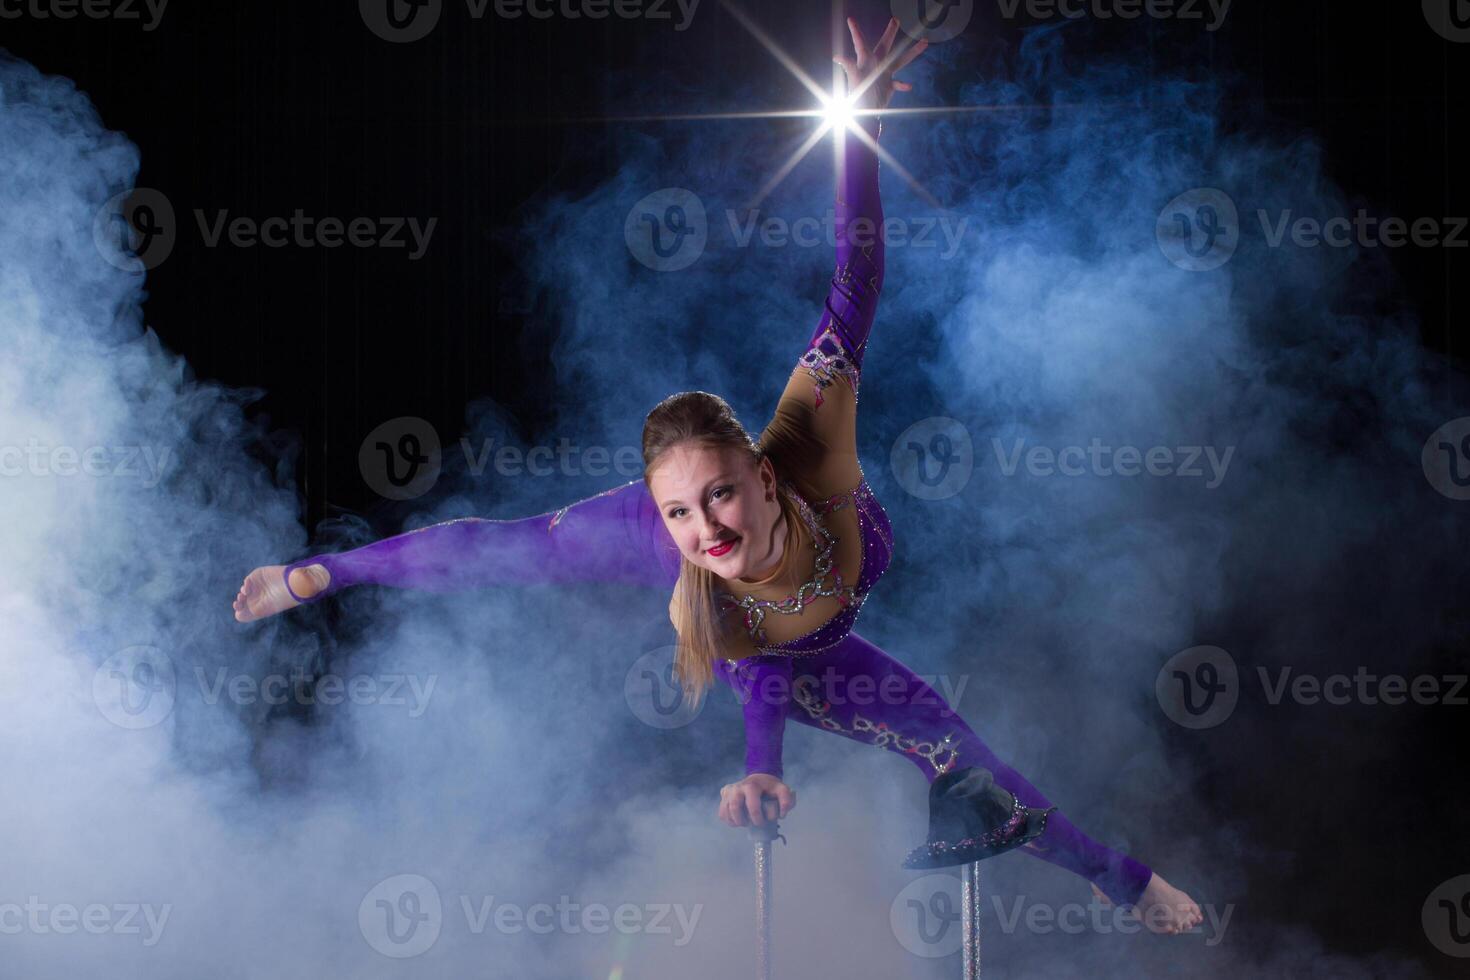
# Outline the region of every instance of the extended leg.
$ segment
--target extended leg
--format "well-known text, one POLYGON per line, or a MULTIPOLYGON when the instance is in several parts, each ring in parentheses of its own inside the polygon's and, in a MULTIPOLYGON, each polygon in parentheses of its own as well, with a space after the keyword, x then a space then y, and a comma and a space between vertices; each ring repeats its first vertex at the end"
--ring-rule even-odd
MULTIPOLYGON (((995 781, 1030 807, 1047 807, 1053 804, 1018 772, 997 757, 940 694, 899 661, 853 632, 837 647, 820 655, 796 659, 789 718, 904 754, 915 763, 929 783, 948 770, 978 765, 992 771, 995 781)), ((1091 839, 1058 810, 1049 815, 1044 833, 1022 849, 1092 881, 1115 903, 1137 903, 1152 874, 1150 868, 1091 839)))

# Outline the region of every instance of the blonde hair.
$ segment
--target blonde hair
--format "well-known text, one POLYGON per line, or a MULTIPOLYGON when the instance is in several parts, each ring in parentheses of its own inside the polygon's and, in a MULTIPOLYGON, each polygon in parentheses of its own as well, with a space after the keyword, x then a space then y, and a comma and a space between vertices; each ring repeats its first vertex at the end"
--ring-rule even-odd
MULTIPOLYGON (((754 441, 723 397, 702 391, 687 391, 668 396, 647 414, 642 439, 645 483, 661 457, 677 446, 691 444, 703 449, 732 449, 745 454, 756 467, 769 456, 779 484, 782 474, 775 458, 754 441)), ((675 668, 686 704, 694 706, 712 684, 714 661, 723 654, 725 628, 715 602, 715 574, 693 563, 681 554, 679 576, 672 595, 671 614, 677 633, 675 668)), ((777 499, 786 522, 785 557, 793 556, 798 545, 800 514, 796 504, 778 488, 777 499)))

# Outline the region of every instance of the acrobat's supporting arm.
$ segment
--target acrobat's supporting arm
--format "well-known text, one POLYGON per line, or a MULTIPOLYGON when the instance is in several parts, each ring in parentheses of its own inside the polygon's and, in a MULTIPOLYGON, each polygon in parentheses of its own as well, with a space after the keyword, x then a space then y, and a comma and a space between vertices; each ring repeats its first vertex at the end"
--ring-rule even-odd
POLYGON ((290 571, 317 563, 326 567, 331 577, 329 587, 308 600, 290 592, 300 602, 314 602, 354 584, 371 583, 436 592, 456 592, 489 586, 612 581, 661 588, 671 587, 678 577, 680 555, 642 478, 553 511, 517 520, 461 518, 402 533, 347 552, 314 556, 286 565, 283 572, 288 592, 290 571))
POLYGON ((778 655, 758 655, 740 659, 733 668, 726 660, 716 661, 715 673, 729 684, 742 704, 746 738, 746 774, 767 773, 783 779, 782 753, 785 719, 790 698, 793 673, 791 657, 778 655))

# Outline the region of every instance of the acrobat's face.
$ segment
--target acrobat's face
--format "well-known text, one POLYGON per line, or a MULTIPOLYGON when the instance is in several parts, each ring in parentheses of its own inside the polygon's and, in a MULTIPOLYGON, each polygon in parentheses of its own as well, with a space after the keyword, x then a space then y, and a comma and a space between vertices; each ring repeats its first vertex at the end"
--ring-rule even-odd
POLYGON ((749 455, 732 449, 715 449, 680 443, 663 454, 649 474, 649 489, 667 527, 685 558, 727 580, 741 578, 758 580, 768 575, 782 556, 785 535, 776 533, 781 514, 774 469, 768 458, 754 466, 749 455))

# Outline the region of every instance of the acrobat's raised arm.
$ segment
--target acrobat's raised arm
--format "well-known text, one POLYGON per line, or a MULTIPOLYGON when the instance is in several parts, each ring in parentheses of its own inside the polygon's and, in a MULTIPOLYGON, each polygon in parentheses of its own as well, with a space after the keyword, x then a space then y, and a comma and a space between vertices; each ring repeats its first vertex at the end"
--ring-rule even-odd
POLYGON ((856 394, 868 337, 872 327, 884 277, 885 245, 881 232, 884 218, 879 192, 879 159, 875 149, 882 127, 877 116, 857 116, 850 129, 837 136, 844 143, 838 177, 835 204, 836 269, 825 302, 824 310, 799 362, 812 381, 814 409, 822 408, 824 393, 840 377, 856 394))
POLYGON ((852 488, 862 478, 856 450, 856 408, 862 366, 883 283, 885 248, 881 233, 884 217, 879 194, 879 162, 875 147, 881 124, 876 116, 859 116, 852 125, 862 130, 837 135, 844 143, 835 199, 836 268, 825 299, 823 311, 781 394, 774 417, 762 434, 761 443, 779 470, 823 497, 852 488))
POLYGON ((332 579, 326 589, 309 599, 290 593, 299 602, 312 602, 354 584, 371 583, 437 592, 454 592, 489 586, 610 581, 668 589, 678 578, 680 556, 642 479, 638 479, 554 511, 518 520, 457 519, 410 531, 349 551, 306 558, 283 567, 288 592, 290 571, 319 563, 326 567, 332 579))
MULTIPOLYGON (((879 159, 876 146, 882 127, 876 114, 860 114, 834 137, 842 141, 835 203, 836 269, 818 322, 781 395, 775 415, 759 442, 780 473, 822 498, 853 490, 863 477, 856 450, 856 404, 862 366, 885 274, 884 216, 879 195, 879 159)), ((747 747, 746 774, 765 773, 781 778, 784 725, 791 692, 792 662, 778 653, 716 662, 715 671, 738 692, 743 704, 747 747)), ((833 58, 844 68, 857 110, 884 110, 894 91, 910 91, 912 86, 892 77, 927 47, 927 40, 893 50, 899 24, 895 17, 870 52, 854 19, 848 17, 856 58, 833 58)))

